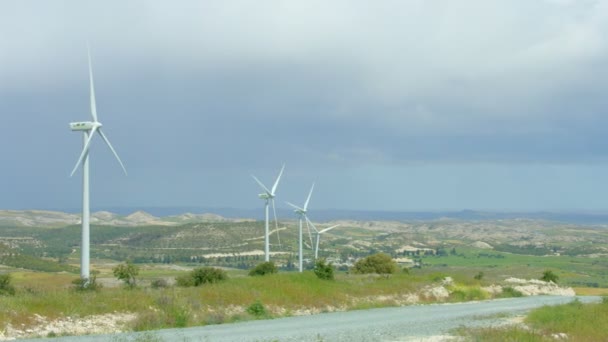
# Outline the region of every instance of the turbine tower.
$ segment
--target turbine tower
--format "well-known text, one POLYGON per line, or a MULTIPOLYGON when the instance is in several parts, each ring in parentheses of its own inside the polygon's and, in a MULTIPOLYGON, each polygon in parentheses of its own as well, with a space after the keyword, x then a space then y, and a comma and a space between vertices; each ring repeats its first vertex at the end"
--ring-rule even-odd
POLYGON ((90 51, 87 51, 88 55, 90 94, 90 106, 92 121, 74 122, 70 123, 70 127, 72 131, 79 131, 83 132, 84 140, 83 139, 84 146, 79 158, 74 167, 70 175, 71 178, 81 164, 83 172, 82 221, 81 261, 81 278, 84 282, 83 285, 87 287, 90 276, 89 268, 90 262, 90 242, 89 235, 90 229, 89 184, 89 150, 91 142, 95 133, 98 133, 117 159, 125 174, 128 174, 118 155, 101 129, 102 125, 98 120, 97 116, 92 68, 90 51))
POLYGON ((312 222, 311 221, 311 224, 315 232, 315 242, 314 251, 315 261, 318 257, 318 253, 319 249, 320 238, 321 234, 325 233, 330 230, 340 226, 339 224, 323 229, 319 232, 312 222))
POLYGON ((277 187, 285 167, 284 163, 276 180, 273 185, 270 191, 259 179, 252 175, 253 178, 260 186, 263 189, 264 193, 258 195, 260 199, 265 200, 265 260, 267 263, 270 259, 269 240, 269 203, 271 200, 272 204, 276 228, 278 233, 278 226, 276 212, 275 203, 274 199, 276 195, 276 189, 277 187))
MULTIPOLYGON (((299 272, 303 272, 303 237, 302 224, 305 220, 308 230, 310 236, 309 220, 307 216, 307 209, 314 187, 314 182, 312 185, 305 203, 303 207, 299 207, 289 202, 286 202, 288 205, 294 208, 294 212, 299 215, 299 272)), ((312 246, 312 237, 311 239, 311 248, 312 246)))

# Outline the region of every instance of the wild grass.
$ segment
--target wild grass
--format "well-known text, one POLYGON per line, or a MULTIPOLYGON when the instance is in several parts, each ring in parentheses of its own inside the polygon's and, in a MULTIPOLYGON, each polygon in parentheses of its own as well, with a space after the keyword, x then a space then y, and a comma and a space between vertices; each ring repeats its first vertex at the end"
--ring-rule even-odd
POLYGON ((552 341, 565 338, 570 341, 608 341, 608 331, 605 325, 605 321, 608 316, 608 299, 604 298, 603 303, 584 304, 576 300, 567 304, 555 306, 546 306, 532 311, 525 320, 526 327, 519 326, 494 328, 462 329, 458 332, 468 341, 552 341))
MULTIPOLYGON (((142 286, 132 289, 108 286, 96 291, 75 291, 70 288, 73 274, 30 272, 12 272, 16 292, 15 296, 0 296, 0 330, 9 323, 14 327, 27 327, 35 324, 35 313, 50 320, 68 316, 79 317, 120 312, 134 312, 137 316, 130 327, 137 331, 211 324, 311 313, 402 305, 407 296, 429 286, 438 286, 448 275, 454 279, 454 285, 450 286, 451 295, 448 301, 454 302, 486 299, 490 296, 479 287, 486 281, 475 279, 470 275, 445 272, 431 272, 424 270, 412 270, 409 274, 401 272, 390 276, 360 275, 337 273, 334 281, 320 280, 311 270, 302 273, 284 272, 258 277, 245 276, 246 271, 229 271, 230 277, 221 283, 212 283, 186 288, 173 286, 156 288, 142 286)), ((148 278, 138 284, 148 283, 159 276, 173 277, 186 272, 162 270, 158 272, 143 272, 148 278)), ((101 268, 100 277, 111 280, 111 268, 101 268)), ((515 296, 506 292, 505 296, 515 296)))
POLYGON ((133 330, 143 330, 220 323, 241 320, 254 319, 259 315, 246 312, 247 307, 258 302, 266 311, 265 317, 291 315, 303 310, 311 310, 317 312, 391 305, 396 303, 384 300, 373 303, 376 296, 390 297, 408 294, 434 281, 425 275, 397 274, 390 277, 338 274, 335 281, 321 280, 311 271, 301 273, 280 273, 257 277, 234 277, 220 283, 205 284, 195 288, 172 287, 160 288, 141 287, 133 289, 126 289, 118 287, 105 287, 97 291, 75 291, 69 288, 73 275, 41 273, 15 272, 16 296, 0 296, 0 328, 10 324, 15 327, 29 326, 35 323, 35 314, 43 316, 50 320, 68 316, 80 317, 118 312, 136 312, 138 317, 133 324, 133 330))

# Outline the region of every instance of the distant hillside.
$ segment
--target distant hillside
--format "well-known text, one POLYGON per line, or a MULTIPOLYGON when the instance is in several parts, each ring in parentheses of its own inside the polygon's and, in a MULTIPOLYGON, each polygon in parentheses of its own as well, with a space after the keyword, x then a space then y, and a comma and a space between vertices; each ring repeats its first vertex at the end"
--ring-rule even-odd
MULTIPOLYGON (((412 222, 442 220, 486 221, 524 219, 588 225, 608 224, 608 213, 596 212, 492 212, 465 210, 461 211, 427 212, 368 211, 334 210, 312 210, 310 216, 313 221, 324 222, 341 220, 360 221, 387 221, 412 222)), ((259 220, 263 220, 263 208, 255 209, 171 207, 154 207, 139 209, 122 207, 124 208, 104 208, 91 214, 91 223, 98 225, 121 226, 172 226, 200 222, 237 222, 259 220)), ((81 215, 78 211, 18 210, 0 210, 0 226, 33 227, 58 227, 79 224, 81 215)), ((280 220, 295 220, 296 216, 291 209, 276 209, 280 220)))
MULTIPOLYGON (((472 210, 450 211, 389 211, 367 210, 317 209, 311 208, 311 219, 322 222, 338 220, 379 221, 425 221, 442 219, 479 220, 524 219, 546 220, 556 222, 580 224, 608 224, 608 212, 565 211, 511 212, 478 211, 472 210)), ((104 210, 124 215, 128 215, 137 211, 143 211, 152 215, 174 221, 167 217, 179 217, 187 213, 212 213, 226 219, 234 219, 247 218, 259 220, 263 220, 264 216, 263 208, 260 204, 259 208, 244 209, 236 208, 186 207, 144 207, 140 208, 126 207, 97 208, 96 210, 104 210)), ((282 219, 297 219, 292 209, 277 208, 277 215, 282 219)), ((60 211, 79 213, 78 209, 64 209, 60 211)))
MULTIPOLYGON (((172 226, 195 222, 217 222, 234 221, 215 214, 193 214, 189 213, 178 215, 162 217, 158 217, 144 211, 139 210, 131 213, 125 216, 106 211, 99 211, 91 214, 91 224, 99 225, 118 226, 172 226)), ((77 214, 54 211, 32 210, 21 211, 11 210, 0 210, 0 227, 45 227, 52 228, 80 224, 81 220, 81 214, 77 214)))

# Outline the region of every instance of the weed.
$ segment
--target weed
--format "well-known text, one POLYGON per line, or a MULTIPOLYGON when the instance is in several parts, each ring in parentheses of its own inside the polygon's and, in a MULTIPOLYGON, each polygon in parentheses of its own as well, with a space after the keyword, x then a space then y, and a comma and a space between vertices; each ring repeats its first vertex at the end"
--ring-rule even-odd
POLYGON ((253 316, 257 318, 262 318, 267 316, 267 311, 263 304, 258 300, 247 307, 246 312, 253 316))

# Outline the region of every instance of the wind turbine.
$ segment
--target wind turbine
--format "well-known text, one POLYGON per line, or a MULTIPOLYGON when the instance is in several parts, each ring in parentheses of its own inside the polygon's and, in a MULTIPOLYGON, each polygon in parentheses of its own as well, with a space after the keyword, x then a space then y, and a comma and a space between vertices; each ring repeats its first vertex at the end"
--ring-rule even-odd
POLYGON ((310 222, 315 232, 315 245, 314 249, 315 261, 318 257, 318 253, 319 249, 320 238, 321 234, 325 233, 330 230, 340 226, 339 224, 323 229, 320 231, 310 222))
POLYGON ((258 195, 260 199, 265 200, 265 255, 265 261, 268 262, 270 257, 269 242, 269 203, 271 200, 272 204, 276 228, 278 233, 278 226, 276 212, 275 203, 274 199, 276 195, 276 189, 277 187, 285 167, 284 163, 276 180, 273 185, 270 191, 259 179, 252 175, 253 179, 260 185, 264 192, 264 193, 258 195))
MULTIPOLYGON (((296 210, 293 211, 299 215, 299 272, 303 272, 303 239, 302 224, 305 220, 308 230, 310 236, 310 231, 309 222, 310 222, 307 216, 307 209, 314 187, 314 183, 313 183, 305 203, 303 207, 299 207, 289 202, 285 202, 296 210)), ((311 239, 311 247, 312 245, 312 237, 311 239)))
POLYGON ((90 274, 89 270, 90 258, 90 240, 89 238, 90 232, 89 181, 89 150, 91 142, 95 133, 98 133, 117 159, 125 174, 128 174, 118 155, 101 129, 102 125, 98 120, 97 116, 93 77, 90 51, 88 50, 89 79, 90 83, 90 105, 92 121, 74 122, 70 123, 70 127, 72 131, 83 131, 84 140, 83 138, 84 145, 81 154, 70 175, 71 178, 81 164, 83 172, 82 223, 81 261, 81 277, 84 281, 84 286, 88 285, 90 274))

